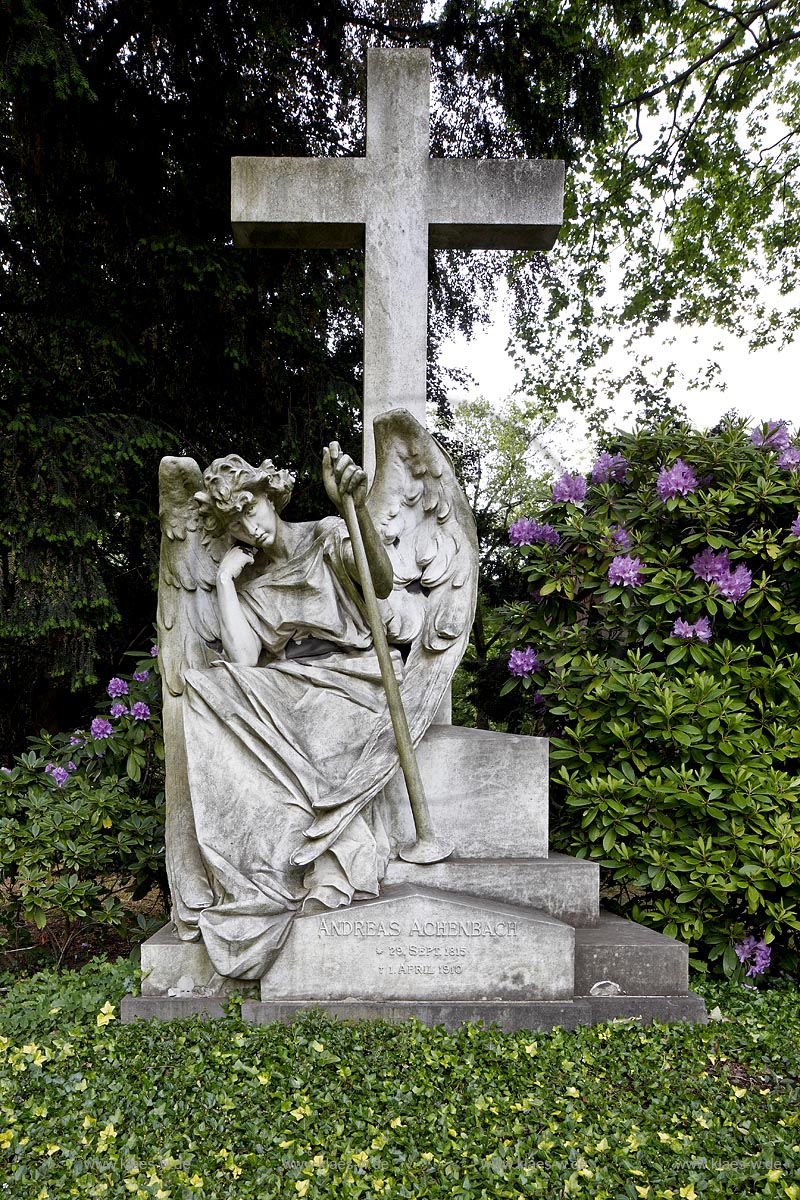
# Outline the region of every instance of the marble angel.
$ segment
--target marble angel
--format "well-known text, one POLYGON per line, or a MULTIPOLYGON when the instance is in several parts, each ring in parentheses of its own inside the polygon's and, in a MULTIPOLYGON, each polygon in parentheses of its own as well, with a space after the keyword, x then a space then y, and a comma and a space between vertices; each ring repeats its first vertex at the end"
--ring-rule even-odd
MULTIPOLYGON (((340 515, 309 522, 290 523, 281 516, 292 492, 293 478, 267 460, 255 468, 232 454, 214 461, 203 474, 189 458, 165 458, 160 469, 162 540, 158 611, 167 772, 167 862, 175 927, 182 940, 201 940, 220 975, 253 980, 264 975, 302 907, 337 907, 378 893, 391 849, 381 810, 381 791, 398 768, 398 752, 345 520, 340 515)), ((376 478, 368 494, 364 472, 334 443, 323 452, 323 475, 328 496, 341 515, 346 494, 353 500, 412 740, 416 746, 433 719, 465 649, 474 611, 477 582, 477 546, 473 518, 446 454, 407 411, 395 410, 375 419, 376 478)))

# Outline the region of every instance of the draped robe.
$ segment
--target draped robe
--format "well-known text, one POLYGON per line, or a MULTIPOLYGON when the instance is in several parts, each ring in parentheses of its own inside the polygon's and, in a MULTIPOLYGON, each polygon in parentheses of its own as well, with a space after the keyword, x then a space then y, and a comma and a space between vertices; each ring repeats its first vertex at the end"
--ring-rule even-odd
MULTIPOLYGON (((196 917, 199 931, 216 971, 225 976, 261 978, 287 936, 293 918, 303 905, 334 908, 378 893, 390 849, 383 823, 370 802, 398 767, 397 752, 372 639, 342 554, 348 536, 340 518, 326 518, 322 522, 292 525, 295 541, 289 560, 272 564, 259 555, 235 582, 244 615, 262 642, 263 653, 256 667, 221 662, 207 669, 186 671, 183 716, 191 806, 199 849, 213 900, 196 917), (293 855, 308 850, 306 832, 321 809, 333 824, 341 808, 342 824, 308 865, 294 866, 293 855)), ((397 598, 406 630, 414 627, 417 599, 421 624, 422 600, 402 592, 397 598)), ((403 661, 398 650, 391 653, 402 691, 403 661)), ((428 724, 409 715, 416 741, 428 724)))

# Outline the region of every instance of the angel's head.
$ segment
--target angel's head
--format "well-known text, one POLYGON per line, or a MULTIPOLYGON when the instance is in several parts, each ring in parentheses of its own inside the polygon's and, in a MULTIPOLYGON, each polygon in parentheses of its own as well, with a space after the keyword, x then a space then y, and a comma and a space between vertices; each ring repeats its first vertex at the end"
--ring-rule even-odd
POLYGON ((230 534, 235 538, 248 544, 267 548, 274 539, 277 517, 290 498, 295 479, 288 471, 276 469, 271 459, 264 460, 259 467, 253 467, 238 455, 230 455, 213 461, 203 474, 205 490, 195 494, 202 523, 207 533, 214 537, 230 534))

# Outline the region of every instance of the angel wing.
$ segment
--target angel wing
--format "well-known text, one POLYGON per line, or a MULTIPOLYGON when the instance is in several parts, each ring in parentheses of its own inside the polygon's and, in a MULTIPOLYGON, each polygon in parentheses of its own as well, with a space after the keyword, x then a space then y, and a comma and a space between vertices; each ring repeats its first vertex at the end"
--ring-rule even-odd
POLYGON ((189 458, 167 457, 161 460, 159 471, 160 516, 162 532, 157 615, 159 662, 162 678, 165 757, 166 833, 166 855, 174 924, 183 940, 198 939, 197 915, 214 900, 199 848, 191 803, 181 705, 187 669, 207 667, 218 652, 213 645, 220 633, 215 596, 215 583, 218 563, 227 546, 204 536, 194 495, 204 484, 197 462, 189 458))
POLYGON ((366 502, 374 524, 386 546, 394 569, 396 589, 418 584, 425 597, 424 616, 418 648, 425 651, 442 652, 466 645, 474 616, 478 575, 478 546, 474 518, 456 477, 450 457, 408 411, 397 408, 379 416, 374 421, 377 465, 375 479, 366 502))
MULTIPOLYGON (((416 747, 433 720, 465 650, 470 635, 477 597, 478 547, 474 519, 448 455, 407 410, 396 409, 375 418, 376 476, 367 499, 368 510, 390 556, 395 574, 395 589, 383 608, 390 640, 411 643, 400 688, 412 739, 416 747), (404 605, 409 588, 417 603, 404 605)), ((389 716, 379 723, 352 770, 335 790, 314 802, 315 819, 305 833, 306 843, 292 855, 293 863, 306 866, 336 842, 343 829, 398 769, 389 716)))
POLYGON ((159 642, 159 655, 162 677, 171 695, 180 696, 184 689, 184 676, 187 669, 206 667, 217 653, 211 646, 219 638, 219 623, 214 590, 218 564, 227 546, 203 534, 194 494, 203 487, 202 474, 196 462, 191 458, 167 457, 161 460, 159 471, 160 516, 162 532, 157 619, 159 642))

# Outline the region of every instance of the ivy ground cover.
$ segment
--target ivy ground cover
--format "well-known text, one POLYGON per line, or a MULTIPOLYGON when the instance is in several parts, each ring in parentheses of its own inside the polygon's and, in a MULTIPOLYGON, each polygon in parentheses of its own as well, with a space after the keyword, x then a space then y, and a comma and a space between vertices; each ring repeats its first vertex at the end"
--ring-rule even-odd
POLYGON ((800 1199, 800 1140, 797 1103, 800 1092, 800 1002, 793 988, 747 991, 734 985, 704 984, 709 1005, 722 1019, 701 1027, 617 1023, 569 1032, 507 1034, 470 1025, 451 1035, 410 1022, 397 1027, 379 1023, 337 1024, 314 1012, 289 1026, 249 1027, 232 1014, 227 1020, 120 1025, 117 1017, 130 963, 91 967, 78 976, 43 974, 11 987, 0 1015, 0 1195, 42 1200, 69 1197, 243 1200, 258 1198, 456 1197, 501 1198, 584 1196, 599 1200, 691 1200, 753 1196, 800 1199))

